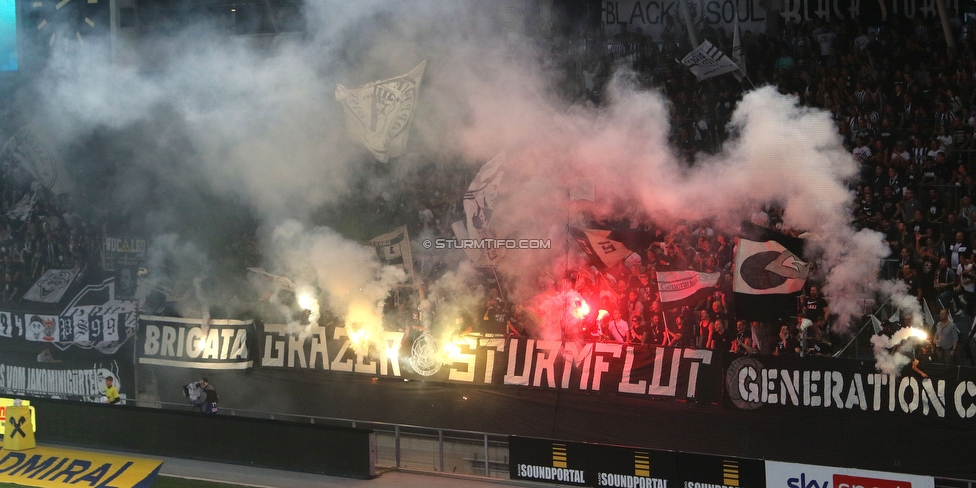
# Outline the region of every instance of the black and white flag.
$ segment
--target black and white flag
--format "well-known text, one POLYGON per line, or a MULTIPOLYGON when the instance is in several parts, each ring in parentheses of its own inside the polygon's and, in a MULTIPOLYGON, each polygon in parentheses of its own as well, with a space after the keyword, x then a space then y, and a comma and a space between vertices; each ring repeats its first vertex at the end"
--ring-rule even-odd
POLYGON ((413 262, 408 233, 406 226, 402 226, 393 231, 376 237, 367 242, 367 245, 375 248, 378 256, 385 264, 398 267, 402 267, 406 275, 406 283, 413 283, 414 273, 413 262))
POLYGON ((348 89, 341 85, 336 86, 336 99, 342 103, 345 111, 347 128, 350 137, 363 143, 370 152, 380 161, 384 163, 403 154, 406 149, 411 122, 426 64, 426 60, 408 73, 394 78, 373 82, 354 89, 348 89))
MULTIPOLYGON (((492 221, 500 187, 505 174, 504 168, 506 157, 503 152, 484 164, 469 186, 463 197, 463 206, 465 214, 465 221, 463 226, 456 223, 452 226, 458 239, 464 239, 483 240, 500 238, 492 225, 492 221)), ((464 248, 470 259, 475 262, 475 266, 495 266, 503 254, 502 249, 487 248, 483 249, 472 249, 464 248)))
POLYGON ((802 290, 808 273, 808 265, 795 254, 776 241, 756 242, 741 237, 738 244, 733 288, 735 292, 755 295, 784 294, 796 293, 802 290))
POLYGON ((52 269, 46 271, 33 285, 25 294, 23 298, 30 301, 48 303, 55 303, 59 302, 76 277, 79 271, 78 269, 52 269))
POLYGON ((609 230, 591 229, 570 229, 570 233, 590 259, 591 265, 602 265, 608 268, 613 267, 635 253, 622 241, 614 239, 613 232, 609 230))
POLYGON ((702 81, 720 75, 737 71, 740 69, 736 63, 708 41, 706 40, 682 59, 681 63, 689 68, 699 81, 702 81))
POLYGON ((657 271, 657 277, 660 296, 660 301, 666 303, 679 301, 693 296, 700 291, 713 290, 717 287, 721 273, 717 272, 711 273, 704 273, 691 270, 683 270, 679 271, 657 271))

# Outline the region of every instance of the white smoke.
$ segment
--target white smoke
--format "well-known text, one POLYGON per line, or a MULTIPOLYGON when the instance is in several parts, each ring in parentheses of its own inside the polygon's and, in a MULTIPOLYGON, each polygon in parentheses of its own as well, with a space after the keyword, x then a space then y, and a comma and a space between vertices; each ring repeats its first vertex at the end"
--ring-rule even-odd
POLYGON ((717 155, 699 154, 691 165, 670 148, 670 102, 657 90, 640 90, 624 75, 613 79, 603 108, 572 106, 558 99, 534 47, 527 41, 498 35, 497 22, 478 2, 308 2, 308 38, 282 38, 273 45, 256 48, 251 40, 230 38, 194 28, 166 40, 143 40, 141 64, 121 67, 74 52, 55 57, 42 80, 43 110, 65 140, 86 136, 96 127, 118 130, 139 126, 142 139, 131 142, 137 153, 143 139, 168 148, 185 142, 188 155, 162 167, 149 156, 133 161, 152 177, 175 181, 198 178, 216 195, 245 202, 263 225, 263 252, 270 271, 292 277, 301 288, 315 290, 325 307, 349 327, 378 333, 382 300, 403 275, 378 263, 373 251, 315 223, 312 217, 321 206, 335 206, 362 189, 355 186, 371 163, 362 148, 347 140, 333 92, 336 82, 351 86, 404 73, 424 59, 430 59, 414 127, 412 152, 366 188, 397 188, 397 177, 428 156, 483 162, 504 151, 508 156, 509 185, 495 212, 494 226, 504 236, 551 239, 552 250, 510 251, 498 270, 518 301, 538 293, 541 276, 560 276, 577 266, 575 246, 564 231, 578 210, 568 200, 568 189, 582 178, 593 180, 600 203, 589 206, 598 218, 629 218, 664 223, 709 217, 731 224, 746 219, 757 204, 774 203, 785 208, 784 225, 808 232, 808 257, 824 261, 825 294, 832 311, 840 314, 839 329, 847 330, 849 316, 860 314, 860 303, 878 293, 901 301, 905 290, 878 281, 879 264, 888 252, 879 233, 853 230, 849 209, 853 196, 848 187, 859 168, 845 148, 828 112, 799 106, 796 99, 767 86, 745 94, 731 118, 732 137, 717 155))
POLYGON ((911 352, 914 347, 925 340, 926 334, 922 329, 913 327, 905 327, 894 333, 892 337, 881 335, 876 335, 871 338, 875 356, 877 369, 883 373, 890 375, 899 375, 902 369, 911 362, 911 358, 907 353, 911 352))

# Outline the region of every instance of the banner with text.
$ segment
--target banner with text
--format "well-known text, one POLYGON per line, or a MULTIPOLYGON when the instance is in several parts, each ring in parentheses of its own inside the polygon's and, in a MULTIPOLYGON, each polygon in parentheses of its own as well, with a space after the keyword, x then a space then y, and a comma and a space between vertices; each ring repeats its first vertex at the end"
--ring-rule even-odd
POLYGON ((732 404, 744 410, 795 408, 814 408, 882 415, 909 415, 937 420, 966 420, 976 418, 976 372, 971 368, 950 368, 932 364, 923 366, 928 376, 924 378, 908 370, 897 376, 877 372, 873 362, 844 361, 831 358, 791 358, 767 356, 748 356, 731 360, 726 370, 726 392, 732 404))
POLYGON ((127 339, 135 335, 137 324, 136 302, 116 297, 114 279, 109 278, 101 282, 84 286, 74 295, 61 301, 64 305, 34 305, 12 304, 0 307, 0 341, 7 339, 51 344, 61 350, 65 350, 73 346, 85 349, 93 349, 105 354, 114 354, 127 339))
POLYGON ((105 395, 105 379, 111 376, 124 404, 126 398, 134 393, 134 377, 131 363, 124 361, 116 361, 93 363, 69 362, 47 363, 32 363, 28 360, 12 361, 12 357, 6 356, 0 360, 0 394, 10 396, 28 396, 94 402, 102 402, 105 395))
POLYGON ((362 355, 354 350, 352 341, 343 327, 314 327, 302 334, 288 332, 287 326, 279 324, 264 324, 259 331, 260 366, 270 368, 350 372, 376 376, 489 385, 510 385, 554 389, 624 393, 654 397, 711 401, 717 399, 720 373, 713 351, 610 343, 577 343, 482 335, 457 336, 450 344, 441 344, 431 335, 407 336, 402 332, 385 332, 381 342, 386 346, 362 355))
MULTIPOLYGON (((850 0, 782 0, 782 6, 779 12, 785 23, 811 23, 817 20, 830 21, 857 20, 868 25, 888 22, 896 18, 909 21, 916 18, 938 21, 939 17, 936 0, 880 0, 872 1, 850 0)), ((947 10, 959 13, 959 0, 946 0, 945 5, 947 10)))
POLYGON ((210 369, 246 369, 254 366, 249 351, 249 331, 253 331, 253 321, 214 319, 205 322, 201 319, 149 316, 141 316, 139 322, 140 337, 137 349, 137 360, 139 364, 187 368, 210 369))
MULTIPOLYGON (((656 41, 660 41, 669 17, 677 25, 683 25, 677 0, 603 0, 602 5, 602 13, 606 36, 611 37, 625 30, 635 34, 638 27, 645 36, 652 36, 656 41)), ((761 0, 699 0, 688 3, 690 13, 694 23, 700 28, 703 21, 708 21, 715 29, 722 28, 731 39, 734 21, 738 18, 740 28, 743 32, 750 31, 755 34, 766 32, 766 11, 761 0)))

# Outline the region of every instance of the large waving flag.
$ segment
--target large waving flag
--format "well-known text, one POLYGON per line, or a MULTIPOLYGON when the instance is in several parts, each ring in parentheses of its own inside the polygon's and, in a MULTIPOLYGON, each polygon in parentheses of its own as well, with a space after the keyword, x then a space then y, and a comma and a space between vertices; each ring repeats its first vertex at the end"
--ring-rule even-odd
POLYGON ((348 89, 341 85, 336 86, 336 99, 342 103, 345 111, 347 128, 350 137, 363 143, 379 161, 384 162, 401 155, 405 152, 412 118, 426 64, 426 60, 406 74, 393 78, 374 82, 355 89, 348 89))
POLYGON ((748 222, 743 222, 735 257, 733 288, 737 313, 741 319, 767 321, 794 316, 797 312, 798 297, 805 284, 809 269, 808 264, 801 260, 804 244, 802 239, 791 237, 776 231, 757 226, 748 222))
POLYGON ((682 59, 681 63, 689 68, 699 81, 702 81, 716 76, 740 70, 736 63, 708 41, 706 40, 682 59))
POLYGON ((802 291, 808 272, 808 265, 792 252, 776 241, 755 242, 744 238, 740 238, 737 252, 733 291, 752 295, 786 294, 802 291))
MULTIPOLYGON (((457 222, 451 225, 458 239, 472 239, 479 240, 499 238, 492 225, 495 205, 498 197, 500 187, 505 174, 504 168, 506 157, 504 152, 484 164, 469 186, 463 197, 463 206, 465 213, 465 223, 457 222)), ((503 253, 504 249, 464 249, 476 266, 495 266, 503 253)))

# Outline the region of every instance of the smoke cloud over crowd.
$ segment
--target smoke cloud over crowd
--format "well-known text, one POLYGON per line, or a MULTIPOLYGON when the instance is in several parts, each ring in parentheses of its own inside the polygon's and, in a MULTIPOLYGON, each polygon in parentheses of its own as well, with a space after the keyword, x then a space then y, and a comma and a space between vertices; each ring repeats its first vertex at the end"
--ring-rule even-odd
MULTIPOLYGON (((401 187, 417 184, 411 168, 429 161, 459 161, 474 171, 488 159, 506 153, 505 178, 492 224, 499 236, 552 240, 551 250, 510 250, 497 270, 513 302, 529 299, 582 262, 566 226, 578 219, 581 204, 570 200, 569 189, 583 181, 592 182, 598 198, 586 208, 599 219, 628 218, 635 222, 662 223, 714 217, 717 225, 731 232, 760 205, 774 203, 785 208, 784 227, 805 233, 808 261, 817 263, 837 331, 848 331, 868 299, 892 298, 919 318, 918 304, 906 299, 906 289, 878 280, 879 265, 889 252, 881 234, 851 226, 852 183, 860 168, 846 150, 828 112, 798 106, 797 100, 768 86, 745 93, 734 112, 729 130, 734 134, 717 155, 700 154, 692 164, 669 145, 671 101, 657 90, 638 90, 622 70, 613 78, 603 107, 569 103, 557 96, 543 47, 504 30, 495 12, 482 2, 428 1, 306 2, 306 36, 280 35, 272 41, 230 37, 198 24, 165 38, 147 38, 123 49, 135 62, 111 62, 77 47, 57 49, 35 88, 36 114, 65 148, 111 139, 90 158, 69 161, 72 173, 81 175, 107 158, 122 170, 109 175, 97 170, 101 188, 86 194, 92 205, 140 209, 147 218, 138 225, 155 235, 165 235, 158 248, 194 250, 195 264, 175 271, 191 275, 214 267, 198 261, 201 253, 212 260, 221 253, 209 240, 231 232, 242 214, 258 223, 258 250, 267 271, 294 279, 299 292, 315 297, 313 324, 319 313, 379 337, 383 299, 405 278, 402 271, 383 265, 361 239, 325 225, 319 216, 344 212, 348 221, 367 217, 343 204, 352 197, 392 198, 401 187), (361 146, 347 138, 341 106, 335 101, 335 85, 355 86, 405 73, 426 59, 428 63, 406 155, 384 165, 374 161, 361 146)), ((430 299, 460 309, 485 292, 468 284, 469 268, 450 270, 441 283, 429 283, 430 299)), ((303 319, 288 317, 299 332, 303 319)), ((294 304, 277 304, 285 310, 300 309, 294 304)))

